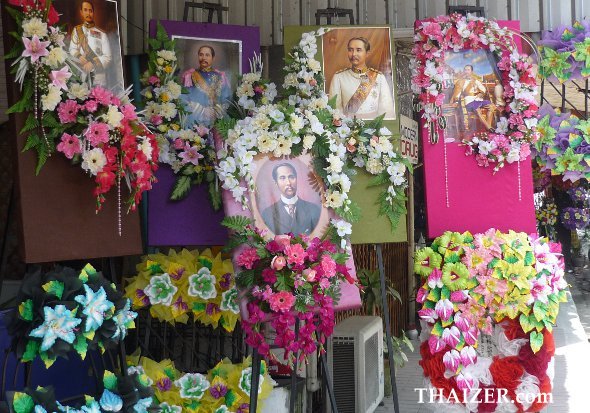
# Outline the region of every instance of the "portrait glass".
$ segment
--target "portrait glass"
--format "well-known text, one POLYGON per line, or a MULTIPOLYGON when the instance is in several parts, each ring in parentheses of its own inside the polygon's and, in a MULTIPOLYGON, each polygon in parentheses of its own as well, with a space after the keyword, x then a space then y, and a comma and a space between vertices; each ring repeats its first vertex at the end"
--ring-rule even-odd
POLYGON ((468 139, 478 132, 487 132, 495 129, 497 120, 504 106, 503 97, 503 89, 495 57, 491 52, 483 50, 464 50, 457 52, 448 51, 445 58, 443 90, 445 97, 442 109, 442 113, 446 120, 447 126, 445 133, 447 140, 453 139, 459 142, 464 139, 468 139))
POLYGON ((324 188, 322 180, 314 171, 310 154, 291 158, 270 158, 264 155, 258 155, 255 159, 255 169, 253 176, 257 191, 249 194, 255 223, 257 227, 267 230, 272 235, 279 235, 288 233, 303 234, 320 237, 324 234, 330 219, 330 211, 322 205, 322 200, 324 188))
POLYGON ((322 44, 323 66, 325 78, 325 88, 330 98, 336 97, 336 108, 348 116, 364 119, 373 119, 383 114, 385 120, 395 120, 394 86, 390 31, 388 27, 361 27, 359 28, 340 28, 332 29, 323 35, 322 44))
POLYGON ((189 115, 185 122, 185 126, 189 126, 195 123, 212 126, 216 119, 224 115, 229 106, 239 78, 242 72, 242 40, 213 39, 172 35, 172 38, 176 40, 177 50, 181 51, 178 55, 178 66, 184 86, 188 88, 188 94, 182 96, 189 115))
POLYGON ((121 45, 118 16, 118 6, 116 0, 54 0, 53 4, 62 16, 60 20, 66 24, 66 50, 69 54, 77 59, 81 70, 89 75, 93 85, 100 85, 118 94, 123 93, 125 89, 124 84, 121 45))

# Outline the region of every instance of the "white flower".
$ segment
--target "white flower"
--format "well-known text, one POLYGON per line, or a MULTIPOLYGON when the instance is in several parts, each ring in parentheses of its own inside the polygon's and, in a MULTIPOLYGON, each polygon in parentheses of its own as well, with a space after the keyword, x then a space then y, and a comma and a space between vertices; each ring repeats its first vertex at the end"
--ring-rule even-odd
POLYGON ((50 50, 46 60, 49 65, 50 66, 55 69, 60 68, 66 60, 68 54, 61 47, 55 47, 50 50))
POLYGON ((82 100, 86 98, 89 94, 89 90, 87 85, 83 83, 73 83, 69 85, 68 93, 68 97, 74 99, 78 99, 82 100))
POLYGON ((497 145, 494 142, 490 141, 481 141, 478 146, 479 149, 479 153, 483 155, 488 155, 492 150, 496 149, 497 145))
POLYGON ((298 84, 297 74, 290 72, 285 76, 283 86, 286 88, 292 87, 296 87, 298 84))
POLYGON ((337 231, 337 232, 340 237, 345 237, 346 235, 350 235, 352 232, 352 224, 343 220, 338 220, 332 219, 331 222, 337 231))
POLYGON ((262 78, 261 77, 260 73, 256 72, 246 73, 242 78, 242 82, 251 83, 253 83, 260 80, 262 78))
POLYGON ((321 66, 320 62, 314 59, 310 59, 308 62, 308 66, 312 71, 313 73, 317 73, 321 71, 321 66))
POLYGON ((118 109, 117 107, 113 105, 109 105, 109 109, 105 115, 105 120, 111 127, 115 128, 119 127, 124 116, 118 109))
POLYGON ((368 172, 375 175, 380 173, 385 169, 383 165, 379 159, 371 158, 367 161, 366 169, 368 172))
POLYGON ((516 145, 512 146, 510 150, 506 156, 506 160, 508 163, 512 163, 518 161, 520 158, 520 145, 516 145))
POLYGON ((258 137, 258 148, 261 153, 265 153, 272 152, 274 151, 277 145, 277 141, 269 134, 265 132, 258 137))
POLYGON ((36 35, 40 38, 47 36, 48 33, 47 28, 47 23, 36 17, 25 20, 22 22, 23 33, 25 37, 32 37, 36 35))
POLYGON ((336 129, 336 131, 340 136, 341 138, 345 138, 349 136, 351 132, 351 131, 347 124, 345 123, 344 122, 341 126, 336 129))
MULTIPOLYGON (((271 120, 265 115, 258 114, 254 119, 252 123, 253 126, 259 129, 266 130, 270 127, 271 123, 271 120)), ((281 122, 284 118, 284 114, 281 112, 277 110, 275 114, 274 110, 270 115, 271 117, 274 115, 278 117, 276 118, 280 118, 281 117, 277 114, 279 113, 283 115, 283 119, 279 120, 274 119, 278 122, 281 122)))
POLYGON ((333 154, 330 154, 327 159, 330 166, 325 169, 330 173, 340 173, 342 170, 343 165, 344 167, 344 162, 337 156, 333 154))
POLYGON ((238 87, 236 91, 238 97, 250 97, 254 96, 254 92, 252 84, 248 83, 243 83, 238 86, 238 87))
POLYGON ((382 136, 391 136, 392 134, 392 132, 386 127, 381 127, 379 131, 379 134, 382 136))
POLYGON ((160 115, 168 120, 172 120, 177 114, 177 109, 175 104, 171 102, 167 102, 160 105, 160 115))
POLYGON ((337 191, 327 191, 326 195, 325 206, 329 208, 338 208, 342 206, 343 204, 343 194, 337 191))
POLYGON ((101 148, 95 148, 85 152, 82 156, 83 161, 81 166, 84 170, 89 171, 91 175, 96 176, 103 168, 106 165, 107 161, 106 157, 103 152, 101 148))
POLYGON ((148 159, 151 159, 153 148, 150 141, 147 137, 143 136, 141 136, 141 144, 138 144, 138 150, 142 151, 148 159))
POLYGON ((219 163, 219 169, 221 170, 226 174, 230 174, 235 172, 236 170, 236 163, 234 158, 232 157, 228 157, 224 159, 219 163))
POLYGON ((313 135, 305 135, 303 139, 303 145, 304 149, 309 150, 311 150, 316 139, 317 138, 313 135))
POLYGON ((290 117, 290 123, 291 127, 295 133, 297 133, 303 128, 304 124, 304 120, 300 117, 295 114, 291 114, 290 117))
POLYGON ((277 140, 277 144, 273 154, 275 157, 279 157, 289 155, 291 154, 291 149, 292 143, 290 139, 283 137, 279 137, 277 140))
POLYGON ((497 122, 496 127, 496 133, 501 134, 505 134, 508 130, 508 125, 509 127, 508 119, 505 117, 503 117, 497 122))
POLYGON ((285 117, 284 113, 281 110, 277 109, 273 109, 269 114, 269 115, 275 122, 279 123, 284 121, 285 117))
POLYGON ((254 100, 248 98, 248 96, 244 95, 239 98, 238 103, 241 106, 245 109, 248 110, 254 109, 255 108, 255 104, 254 100))
POLYGON ((174 81, 170 81, 166 84, 166 88, 169 94, 171 99, 178 99, 180 96, 182 92, 182 88, 179 84, 174 81))
POLYGON ((336 185, 340 185, 342 192, 346 193, 350 191, 351 186, 351 182, 349 177, 345 174, 330 174, 327 178, 329 183, 333 186, 336 185))
POLYGON ((43 111, 54 111, 57 105, 61 102, 61 98, 62 94, 61 89, 53 85, 49 85, 47 94, 43 95, 41 98, 41 100, 43 111))
POLYGON ((167 50, 161 50, 157 52, 157 56, 158 56, 168 61, 176 61, 176 55, 173 51, 167 50))

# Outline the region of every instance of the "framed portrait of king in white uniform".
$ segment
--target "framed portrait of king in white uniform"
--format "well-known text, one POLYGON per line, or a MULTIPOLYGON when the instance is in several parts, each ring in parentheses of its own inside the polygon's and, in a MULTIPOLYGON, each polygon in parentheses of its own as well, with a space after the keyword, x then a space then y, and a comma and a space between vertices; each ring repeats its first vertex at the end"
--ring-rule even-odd
POLYGON ((364 119, 373 119, 384 114, 384 120, 395 120, 395 105, 391 40, 389 27, 343 27, 341 28, 332 28, 322 37, 322 52, 326 91, 331 99, 335 98, 336 109, 340 110, 346 116, 364 119))
POLYGON ((93 86, 101 86, 117 94, 123 93, 125 89, 124 83, 123 64, 119 26, 118 4, 116 0, 54 0, 53 4, 62 16, 61 20, 66 24, 66 51, 75 58, 81 71, 89 77, 93 86))

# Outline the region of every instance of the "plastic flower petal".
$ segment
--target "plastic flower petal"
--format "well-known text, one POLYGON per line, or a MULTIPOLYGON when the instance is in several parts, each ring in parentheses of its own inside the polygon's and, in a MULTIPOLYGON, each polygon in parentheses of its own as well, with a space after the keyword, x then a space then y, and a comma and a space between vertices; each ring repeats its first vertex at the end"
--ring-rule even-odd
POLYGON ((127 298, 124 308, 115 313, 113 320, 115 324, 115 332, 111 338, 123 340, 126 336, 128 328, 133 328, 135 325, 134 320, 137 316, 136 312, 130 310, 131 301, 127 298))
POLYGON ((443 341, 451 348, 455 348, 460 341, 461 337, 461 334, 459 330, 456 326, 451 326, 450 328, 446 328, 443 330, 442 337, 443 341))
POLYGON ((79 295, 75 297, 75 301, 79 303, 83 306, 83 312, 86 316, 85 328, 85 332, 94 331, 98 329, 103 323, 106 315, 108 315, 114 308, 114 304, 108 300, 104 288, 101 286, 97 292, 94 292, 88 285, 84 284, 85 295, 79 295))
POLYGON ((436 303, 435 308, 436 313, 438 316, 442 321, 446 321, 450 318, 453 313, 453 304, 450 300, 446 299, 441 299, 436 303))
MULTIPOLYGON (((251 366, 242 370, 240 377, 238 386, 245 394, 249 395, 251 387, 252 370, 251 366)), ((259 395, 262 391, 262 387, 264 380, 264 376, 260 373, 258 392, 259 395)))
POLYGON ((460 352, 461 364, 462 362, 463 366, 467 366, 471 364, 475 364, 477 360, 477 355, 475 349, 471 346, 465 346, 460 352))
POLYGON ((163 304, 167 306, 171 305, 174 296, 177 292, 178 288, 172 284, 169 274, 165 273, 159 276, 154 276, 150 278, 150 283, 144 290, 145 293, 150 299, 151 304, 163 304))
POLYGON ((470 390, 478 387, 479 384, 477 380, 468 373, 462 372, 457 375, 456 379, 457 385, 460 390, 470 390))
POLYGON ((442 259, 441 255, 431 249, 431 248, 427 247, 419 250, 415 253, 415 257, 414 272, 422 276, 429 276, 433 269, 439 268, 441 263, 442 259))
POLYGON ((431 354, 434 354, 444 349, 446 346, 445 342, 440 338, 434 335, 431 335, 428 340, 429 349, 431 354))
POLYGON ((68 90, 67 81, 72 75, 67 65, 63 67, 63 68, 59 70, 52 70, 49 76, 51 81, 53 85, 63 90, 68 90))
POLYGON ((469 285, 470 274, 468 268, 462 263, 459 262, 455 263, 447 263, 443 266, 442 277, 442 282, 450 291, 454 291, 468 289, 469 285))
POLYGON ((443 357, 443 363, 446 369, 454 374, 456 373, 458 369, 461 362, 461 355, 457 350, 453 349, 445 353, 443 357))
POLYGON ((209 387, 210 383, 209 382, 204 375, 197 373, 187 373, 179 379, 173 383, 180 389, 180 396, 183 398, 196 399, 198 400, 202 398, 205 392, 209 387))
POLYGON ((438 315, 436 311, 434 309, 428 308, 424 308, 418 311, 418 313, 419 317, 429 323, 433 323, 438 319, 438 315))
POLYGON ((159 406, 161 411, 161 413, 182 413, 182 407, 180 406, 175 405, 171 405, 166 402, 162 402, 159 406))
POLYGON ((235 314, 239 314, 238 299, 238 292, 236 288, 233 288, 229 290, 222 293, 222 297, 220 307, 221 311, 230 311, 235 314))
POLYGON ((49 41, 41 41, 37 35, 33 35, 31 39, 25 38, 27 37, 22 37, 23 44, 25 48, 22 54, 23 57, 30 57, 33 63, 38 61, 41 57, 48 56, 49 52, 47 48, 51 42, 49 41))
POLYGON ((443 285, 442 275, 443 275, 440 269, 436 268, 432 270, 432 271, 428 277, 427 283, 430 288, 432 289, 437 288, 441 288, 443 285))
POLYGON ((217 290, 215 286, 216 281, 216 277, 212 275, 210 271, 207 267, 203 267, 195 274, 189 276, 188 281, 189 282, 188 295, 194 297, 199 297, 205 300, 208 300, 217 297, 217 290))
POLYGON ((108 411, 117 412, 121 410, 123 406, 123 401, 120 396, 114 393, 107 389, 105 389, 102 396, 100 400, 100 405, 104 411, 108 411))
POLYGON ((75 339, 74 328, 80 324, 82 320, 74 317, 73 313, 63 305, 57 305, 54 309, 50 307, 44 307, 44 320, 43 324, 30 332, 29 335, 32 337, 42 338, 41 351, 47 351, 54 343, 58 337, 71 345, 75 339))

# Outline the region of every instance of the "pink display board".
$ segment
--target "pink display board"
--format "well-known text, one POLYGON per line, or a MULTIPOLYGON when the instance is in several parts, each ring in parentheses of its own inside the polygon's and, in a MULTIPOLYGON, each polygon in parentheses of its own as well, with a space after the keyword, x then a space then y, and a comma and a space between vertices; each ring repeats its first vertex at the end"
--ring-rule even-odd
MULTIPOLYGON (((484 232, 490 228, 495 228, 504 231, 512 230, 530 233, 536 232, 535 214, 534 210, 532 168, 530 158, 520 163, 508 164, 494 175, 492 167, 479 167, 473 156, 465 156, 465 147, 455 142, 445 142, 441 133, 438 143, 434 144, 429 143, 428 131, 422 122, 422 136, 428 229, 427 234, 429 238, 435 238, 447 231, 469 231, 473 233, 484 232)), ((500 26, 518 30, 520 26, 518 21, 498 21, 500 26)), ((520 40, 516 40, 520 49, 520 40)))

